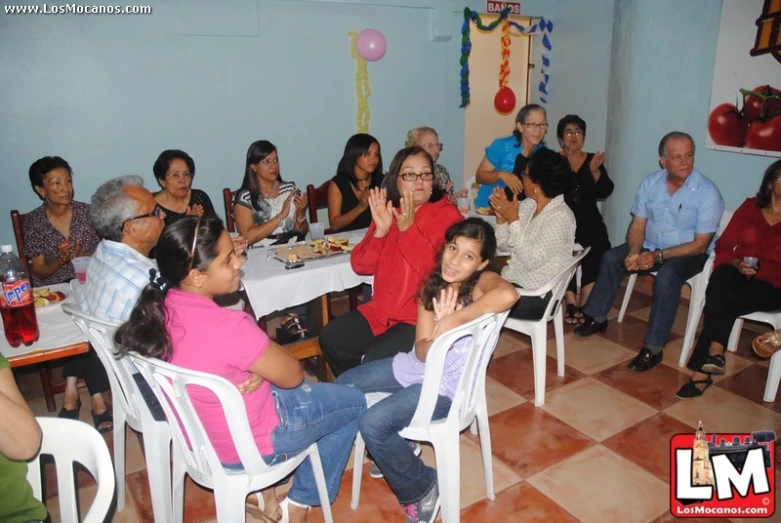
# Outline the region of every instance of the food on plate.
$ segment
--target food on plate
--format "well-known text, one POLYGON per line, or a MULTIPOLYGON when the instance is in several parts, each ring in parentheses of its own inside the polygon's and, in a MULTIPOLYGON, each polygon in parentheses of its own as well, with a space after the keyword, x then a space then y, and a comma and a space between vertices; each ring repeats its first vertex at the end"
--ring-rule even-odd
POLYGON ((294 253, 291 253, 287 255, 287 261, 290 263, 294 263, 299 261, 299 257, 294 253))
POLYGON ((493 214, 493 210, 489 207, 476 207, 476 212, 481 215, 491 215, 493 214))
POLYGON ((334 252, 349 251, 353 249, 349 245, 349 239, 340 237, 328 236, 328 238, 315 240, 309 243, 315 254, 323 254, 323 255, 334 252))
POLYGON ((60 302, 66 299, 65 294, 59 291, 52 291, 48 288, 42 288, 33 290, 34 305, 39 308, 47 306, 53 303, 60 302))

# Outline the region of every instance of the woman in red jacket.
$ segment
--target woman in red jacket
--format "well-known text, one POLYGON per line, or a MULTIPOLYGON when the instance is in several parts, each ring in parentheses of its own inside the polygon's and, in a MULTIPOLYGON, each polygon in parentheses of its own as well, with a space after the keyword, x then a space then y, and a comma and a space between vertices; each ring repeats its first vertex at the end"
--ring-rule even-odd
POLYGON ((735 321, 739 316, 758 311, 771 311, 781 309, 781 159, 768 166, 756 197, 747 199, 735 212, 724 232, 715 243, 715 268, 708 283, 704 313, 704 327, 687 366, 694 372, 689 382, 676 393, 679 398, 688 399, 700 396, 713 382, 711 374, 724 374, 725 360, 725 348, 735 321))
POLYGON ((355 273, 374 276, 374 292, 372 300, 359 308, 328 323, 320 335, 320 344, 325 358, 336 376, 364 362, 390 357, 400 352, 409 352, 414 345, 417 310, 416 296, 423 282, 435 265, 435 257, 444 244, 446 231, 449 226, 463 219, 457 209, 434 183, 434 172, 432 157, 421 147, 409 147, 398 152, 394 158, 385 179, 387 194, 378 188, 371 189, 369 199, 372 222, 365 237, 351 253, 351 264, 355 273))

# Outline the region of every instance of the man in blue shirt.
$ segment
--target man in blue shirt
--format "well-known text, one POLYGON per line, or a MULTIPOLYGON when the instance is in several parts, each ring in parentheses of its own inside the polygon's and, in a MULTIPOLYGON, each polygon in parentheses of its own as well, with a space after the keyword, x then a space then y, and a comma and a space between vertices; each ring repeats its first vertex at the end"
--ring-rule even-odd
POLYGON ((586 321, 575 329, 576 335, 587 336, 607 329, 607 316, 615 300, 617 291, 626 272, 657 272, 653 287, 653 303, 642 351, 627 365, 630 370, 640 373, 649 370, 662 361, 662 351, 669 338, 679 303, 683 284, 702 270, 720 222, 724 206, 722 197, 714 184, 694 168, 695 145, 690 135, 680 132, 671 132, 664 136, 659 145, 659 159, 663 169, 648 176, 641 183, 630 211, 633 217, 628 230, 626 243, 606 252, 601 261, 599 273, 592 292, 584 309, 586 321))

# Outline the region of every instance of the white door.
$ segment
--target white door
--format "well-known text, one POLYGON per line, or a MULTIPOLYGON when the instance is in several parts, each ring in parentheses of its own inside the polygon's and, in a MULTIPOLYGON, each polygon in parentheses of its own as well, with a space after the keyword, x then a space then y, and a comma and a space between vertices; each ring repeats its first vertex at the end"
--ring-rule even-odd
MULTIPOLYGON (((469 61, 471 102, 465 109, 464 182, 474 176, 477 168, 484 155, 485 149, 494 139, 512 134, 515 117, 519 109, 529 102, 529 64, 531 48, 531 37, 521 35, 511 36, 510 59, 510 73, 508 85, 514 92, 516 97, 516 107, 506 115, 499 113, 494 106, 494 98, 499 88, 498 80, 501 61, 501 24, 491 32, 480 31, 473 23, 471 30, 472 49, 469 61)), ((528 28, 531 23, 530 19, 512 17, 514 21, 528 28)), ((486 26, 499 16, 480 14, 486 26)), ((511 34, 517 34, 517 30, 511 29, 511 34)))

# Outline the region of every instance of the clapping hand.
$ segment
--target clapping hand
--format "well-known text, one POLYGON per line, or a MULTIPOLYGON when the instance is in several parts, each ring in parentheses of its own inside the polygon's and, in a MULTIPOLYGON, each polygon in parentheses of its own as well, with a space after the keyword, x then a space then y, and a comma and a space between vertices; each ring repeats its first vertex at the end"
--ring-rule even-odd
POLYGON ((392 202, 386 201, 386 196, 383 190, 375 187, 370 189, 368 198, 369 206, 373 221, 375 225, 375 237, 381 238, 387 235, 393 221, 393 212, 392 202))
POLYGON ((511 223, 518 220, 518 205, 517 194, 513 194, 513 201, 508 200, 505 191, 497 187, 489 198, 491 207, 493 208, 497 218, 497 223, 511 223))
POLYGON ((400 209, 398 213, 394 212, 393 216, 396 220, 399 231, 404 232, 414 223, 415 213, 414 199, 412 193, 406 191, 400 200, 400 209))
POLYGON ((70 262, 73 257, 71 249, 72 243, 68 240, 62 242, 58 247, 58 251, 57 256, 63 264, 70 262))
POLYGON ((591 161, 589 166, 591 172, 597 172, 601 166, 602 166, 606 159, 606 154, 601 151, 597 151, 594 155, 591 161))
POLYGON ((187 215, 196 216, 202 216, 204 212, 204 207, 200 204, 194 204, 196 205, 188 206, 186 213, 187 215))
POLYGON ((302 211, 302 216, 304 211, 308 208, 308 193, 303 193, 301 194, 294 194, 294 203, 297 211, 302 211))

